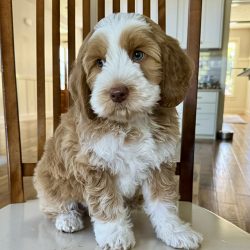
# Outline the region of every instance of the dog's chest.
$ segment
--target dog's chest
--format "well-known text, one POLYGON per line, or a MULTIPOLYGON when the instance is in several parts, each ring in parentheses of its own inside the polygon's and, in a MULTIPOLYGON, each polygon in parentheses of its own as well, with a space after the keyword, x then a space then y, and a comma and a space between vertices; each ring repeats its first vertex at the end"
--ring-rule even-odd
POLYGON ((95 152, 106 161, 108 166, 115 174, 118 187, 123 194, 128 197, 133 195, 135 191, 137 186, 141 184, 142 180, 146 178, 149 168, 157 164, 154 153, 156 152, 156 145, 150 134, 151 133, 145 133, 142 138, 137 141, 132 142, 128 143, 125 142, 125 136, 123 135, 116 137, 112 135, 109 135, 104 138, 103 137, 104 141, 100 141, 97 146, 95 152))
POLYGON ((141 130, 141 135, 138 139, 127 142, 125 133, 120 133, 119 135, 107 134, 91 145, 91 151, 95 153, 95 157, 91 159, 91 164, 103 166, 108 169, 115 174, 117 186, 123 195, 127 197, 132 197, 134 194, 137 188, 147 177, 150 169, 160 167, 160 164, 168 158, 169 154, 166 144, 158 144, 153 138, 149 129, 145 128, 141 130))

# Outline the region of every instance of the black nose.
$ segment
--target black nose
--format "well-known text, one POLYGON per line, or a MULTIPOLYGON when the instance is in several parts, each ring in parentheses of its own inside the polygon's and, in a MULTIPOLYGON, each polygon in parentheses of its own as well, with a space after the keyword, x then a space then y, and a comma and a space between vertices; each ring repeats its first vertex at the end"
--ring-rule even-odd
POLYGON ((124 86, 119 86, 121 87, 117 87, 111 88, 110 92, 110 96, 113 102, 121 103, 122 102, 128 97, 129 92, 128 88, 124 86))

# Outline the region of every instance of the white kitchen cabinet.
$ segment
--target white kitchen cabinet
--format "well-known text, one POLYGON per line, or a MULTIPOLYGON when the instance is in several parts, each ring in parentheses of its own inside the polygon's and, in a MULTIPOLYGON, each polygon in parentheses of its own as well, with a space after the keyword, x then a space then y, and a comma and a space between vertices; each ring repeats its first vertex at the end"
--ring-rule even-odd
POLYGON ((196 138, 209 139, 214 139, 215 137, 215 124, 216 116, 213 114, 201 114, 197 113, 196 120, 196 138))
MULTIPOLYGON (((215 139, 216 137, 217 114, 218 104, 219 90, 200 90, 198 91, 197 100, 197 104, 196 125, 196 135, 195 135, 197 139, 215 139)), ((181 128, 182 121, 183 105, 181 102, 181 104, 177 106, 177 111, 179 116, 179 120, 180 126, 181 128)))
MULTIPOLYGON (((202 0, 202 12, 201 35, 201 49, 208 49, 221 48, 222 40, 223 27, 224 7, 224 0, 202 0)), ((187 49, 187 38, 188 16, 188 12, 189 0, 166 0, 166 6, 167 11, 166 16, 166 33, 171 36, 177 39, 183 49, 187 49)))
POLYGON ((179 41, 181 47, 184 49, 187 47, 187 37, 188 17, 188 10, 189 0, 167 0, 166 3, 166 33, 171 36, 175 38, 179 41))
POLYGON ((224 11, 224 0, 203 0, 202 3, 202 14, 201 35, 201 48, 206 49, 217 48, 221 48, 222 44, 223 23, 224 11))

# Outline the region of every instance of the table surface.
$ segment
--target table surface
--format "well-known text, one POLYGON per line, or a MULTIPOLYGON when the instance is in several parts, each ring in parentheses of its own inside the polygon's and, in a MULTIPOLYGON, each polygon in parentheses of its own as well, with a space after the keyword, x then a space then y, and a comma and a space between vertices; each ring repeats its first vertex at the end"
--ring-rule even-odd
MULTIPOLYGON (((96 250, 100 248, 95 243, 92 227, 88 217, 86 217, 85 225, 85 229, 79 232, 71 234, 62 233, 57 231, 52 221, 45 218, 39 210, 38 201, 33 200, 25 203, 17 204, 13 204, 0 209, 0 250, 7 250, 64 250, 68 249, 75 250, 96 250)), ((181 218, 191 223, 194 229, 203 234, 204 240, 200 249, 209 250, 250 250, 250 235, 236 226, 212 213, 207 210, 188 202, 179 202, 179 211, 181 218)), ((153 229, 148 219, 144 213, 140 211, 133 211, 132 216, 136 240, 135 250, 169 250, 173 248, 164 245, 155 235, 153 229)))

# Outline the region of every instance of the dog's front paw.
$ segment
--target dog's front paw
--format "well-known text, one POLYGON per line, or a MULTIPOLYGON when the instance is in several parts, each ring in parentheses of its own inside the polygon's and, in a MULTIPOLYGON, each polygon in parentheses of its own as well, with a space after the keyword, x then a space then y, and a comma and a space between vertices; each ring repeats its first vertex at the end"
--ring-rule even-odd
POLYGON ((121 229, 120 231, 114 232, 110 235, 106 235, 106 238, 101 237, 102 239, 97 240, 100 247, 103 249, 108 250, 106 249, 117 250, 127 250, 133 248, 135 244, 135 240, 134 233, 133 234, 132 230, 123 230, 121 229))
POLYGON ((74 210, 72 210, 68 212, 63 214, 59 214, 56 218, 55 225, 58 230, 64 232, 71 233, 77 231, 78 231, 84 228, 83 220, 82 219, 82 215, 78 212, 74 210))
POLYGON ((135 244, 135 239, 134 234, 131 228, 131 224, 124 220, 116 222, 108 222, 104 223, 99 221, 94 220, 94 229, 96 240, 98 244, 102 249, 121 250, 125 250, 133 248, 135 244))
POLYGON ((162 226, 157 230, 157 234, 158 238, 159 238, 168 245, 174 248, 194 249, 198 248, 203 239, 202 235, 196 232, 187 224, 179 224, 178 226, 174 225, 170 225, 162 226))

